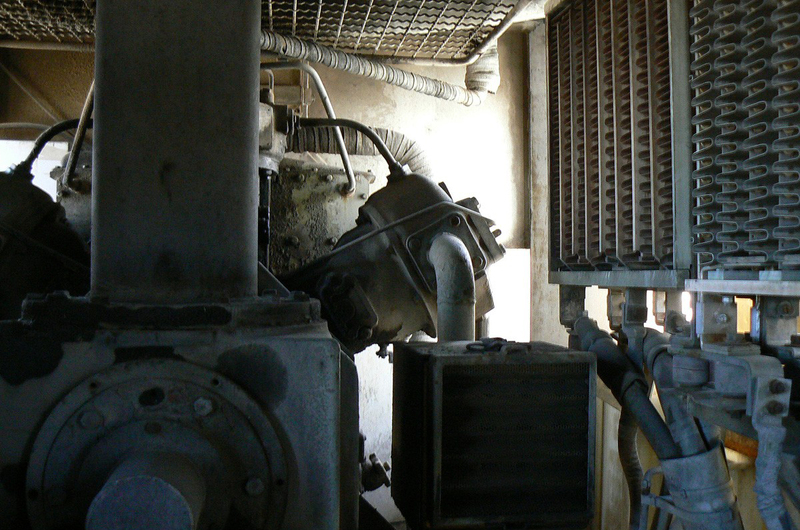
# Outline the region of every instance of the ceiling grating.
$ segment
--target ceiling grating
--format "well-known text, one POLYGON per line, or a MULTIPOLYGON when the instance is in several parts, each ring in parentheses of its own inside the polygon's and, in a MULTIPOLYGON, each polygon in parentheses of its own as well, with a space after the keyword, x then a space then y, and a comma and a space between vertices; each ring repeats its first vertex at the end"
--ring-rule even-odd
MULTIPOLYGON (((386 56, 407 59, 461 60, 470 57, 511 12, 517 0, 475 0, 453 1, 431 0, 305 0, 263 0, 262 5, 262 27, 280 34, 309 40, 344 51, 365 55, 386 56)), ((0 0, 0 39, 76 43, 88 43, 93 41, 94 0, 0 0)))

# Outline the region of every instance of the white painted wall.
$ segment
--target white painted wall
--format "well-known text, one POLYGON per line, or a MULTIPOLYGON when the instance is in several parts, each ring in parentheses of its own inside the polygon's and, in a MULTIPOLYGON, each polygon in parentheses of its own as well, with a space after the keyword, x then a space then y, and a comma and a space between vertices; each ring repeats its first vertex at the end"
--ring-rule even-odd
MULTIPOLYGON (((46 146, 32 168, 32 172, 34 176, 33 184, 44 190, 55 199, 56 193, 56 182, 50 178, 50 173, 55 167, 59 166, 62 159, 67 153, 67 142, 52 142, 46 146)), ((33 146, 33 141, 0 140, 0 171, 6 171, 26 158, 33 146)))

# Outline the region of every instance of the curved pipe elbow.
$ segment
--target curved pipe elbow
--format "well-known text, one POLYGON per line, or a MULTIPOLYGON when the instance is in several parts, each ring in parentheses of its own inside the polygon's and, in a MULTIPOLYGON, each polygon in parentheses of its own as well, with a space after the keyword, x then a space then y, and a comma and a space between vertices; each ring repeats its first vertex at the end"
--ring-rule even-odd
POLYGON ((470 255, 462 240, 448 232, 437 236, 433 241, 428 256, 435 270, 437 290, 437 333, 439 341, 470 341, 475 339, 475 306, 476 298, 474 274, 470 255))

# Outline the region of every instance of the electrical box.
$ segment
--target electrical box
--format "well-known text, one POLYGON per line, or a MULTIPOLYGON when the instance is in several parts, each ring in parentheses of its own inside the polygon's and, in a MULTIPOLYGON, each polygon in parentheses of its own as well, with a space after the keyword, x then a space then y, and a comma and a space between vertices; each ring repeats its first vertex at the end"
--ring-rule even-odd
POLYGON ((594 464, 596 401, 596 358, 591 354, 544 343, 512 343, 496 340, 473 343, 399 343, 394 345, 394 401, 393 406, 392 495, 412 530, 427 528, 471 528, 509 525, 555 528, 584 528, 592 518, 594 495, 594 464))

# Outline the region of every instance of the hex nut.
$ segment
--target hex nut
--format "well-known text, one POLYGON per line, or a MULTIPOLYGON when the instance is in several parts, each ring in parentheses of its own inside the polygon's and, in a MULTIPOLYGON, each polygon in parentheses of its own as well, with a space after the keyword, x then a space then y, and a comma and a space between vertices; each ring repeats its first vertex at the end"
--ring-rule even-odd
POLYGON ((778 415, 784 412, 785 408, 783 404, 777 401, 770 401, 766 407, 768 413, 774 415, 778 415))
POLYGON ((780 394, 784 393, 787 389, 787 385, 783 381, 775 379, 769 383, 769 389, 772 394, 780 394))
POLYGON ((195 413, 199 416, 207 416, 213 411, 214 407, 213 402, 209 398, 201 397, 194 401, 193 406, 195 413))

